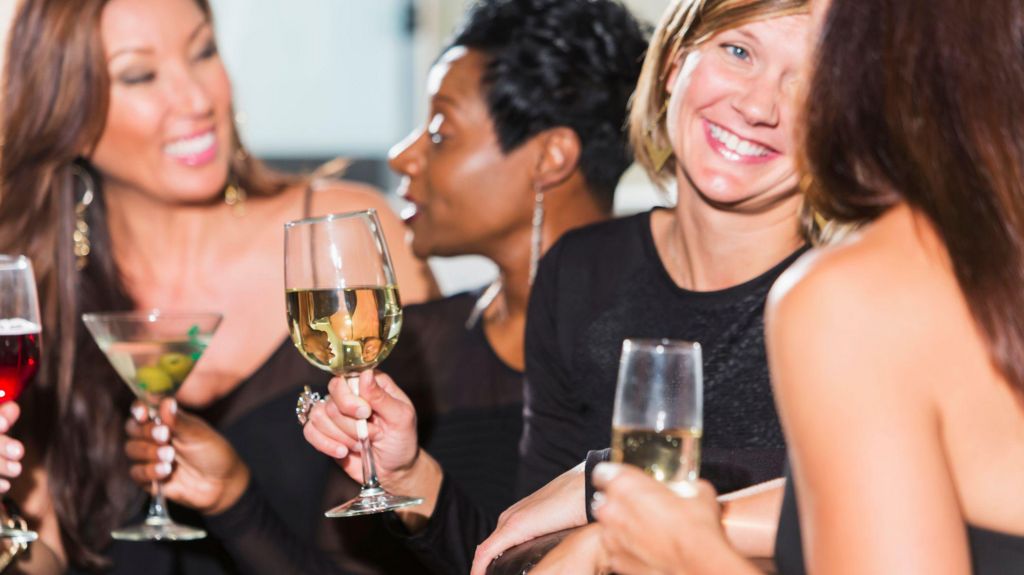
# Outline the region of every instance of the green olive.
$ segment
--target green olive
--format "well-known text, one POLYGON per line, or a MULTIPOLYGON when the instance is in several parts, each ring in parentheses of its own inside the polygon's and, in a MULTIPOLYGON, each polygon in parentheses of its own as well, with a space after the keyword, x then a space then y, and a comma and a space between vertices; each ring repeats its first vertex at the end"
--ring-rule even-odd
POLYGON ((138 369, 136 376, 138 386, 148 393, 163 393, 171 390, 174 386, 174 382, 169 374, 159 367, 153 366, 146 366, 138 369))
POLYGON ((175 383, 181 383, 189 374, 195 362, 185 354, 171 352, 164 354, 159 358, 158 367, 171 377, 175 383))

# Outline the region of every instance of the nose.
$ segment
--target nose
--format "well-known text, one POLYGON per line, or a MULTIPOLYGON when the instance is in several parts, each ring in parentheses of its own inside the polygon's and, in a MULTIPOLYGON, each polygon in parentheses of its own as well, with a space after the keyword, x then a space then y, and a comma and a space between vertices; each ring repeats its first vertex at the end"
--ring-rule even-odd
POLYGON ((733 107, 740 113, 748 124, 752 126, 766 126, 773 127, 778 125, 780 116, 779 106, 783 96, 783 79, 780 75, 763 72, 750 79, 745 88, 738 93, 733 103, 733 107))
POLYGON ((414 130, 390 149, 388 153, 388 164, 391 170, 398 174, 408 177, 414 177, 420 174, 426 162, 424 151, 424 145, 426 141, 426 130, 424 126, 414 130))
POLYGON ((172 100, 176 108, 183 113, 192 116, 203 116, 213 112, 213 101, 207 87, 200 77, 187 68, 174 74, 169 86, 172 100))

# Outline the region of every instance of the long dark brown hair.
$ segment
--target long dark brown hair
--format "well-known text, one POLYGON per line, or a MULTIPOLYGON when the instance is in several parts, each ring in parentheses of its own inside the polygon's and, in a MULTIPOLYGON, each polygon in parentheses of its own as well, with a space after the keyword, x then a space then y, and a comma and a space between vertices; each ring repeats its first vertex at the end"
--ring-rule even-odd
POLYGON ((1024 4, 1017 1, 986 2, 983 7, 961 0, 833 0, 819 42, 815 74, 809 88, 803 159, 816 184, 808 191, 811 201, 826 217, 855 224, 873 220, 893 205, 903 201, 929 219, 948 250, 955 276, 973 317, 987 341, 992 360, 1015 389, 1024 394, 1024 96, 1024 4))
MULTIPOLYGON (((109 531, 138 508, 142 494, 130 481, 123 449, 123 425, 132 396, 84 330, 80 317, 83 312, 131 309, 134 304, 124 285, 111 250, 101 178, 86 160, 102 135, 108 108, 109 81, 99 22, 107 0, 26 0, 21 3, 11 28, 2 91, 2 150, 0 154, 0 253, 24 253, 34 260, 43 318, 44 366, 37 383, 24 395, 24 428, 18 430, 33 450, 41 451, 65 549, 72 564, 93 570, 106 564, 101 552, 109 542, 109 531), (77 270, 73 246, 75 206, 86 190, 83 179, 73 174, 75 165, 88 171, 96 182, 96 197, 87 212, 91 250, 86 268, 77 270)), ((277 194, 297 180, 272 173, 242 150, 235 131, 231 171, 236 183, 252 196, 277 194)), ((208 19, 211 14, 206 0, 194 0, 208 19)))

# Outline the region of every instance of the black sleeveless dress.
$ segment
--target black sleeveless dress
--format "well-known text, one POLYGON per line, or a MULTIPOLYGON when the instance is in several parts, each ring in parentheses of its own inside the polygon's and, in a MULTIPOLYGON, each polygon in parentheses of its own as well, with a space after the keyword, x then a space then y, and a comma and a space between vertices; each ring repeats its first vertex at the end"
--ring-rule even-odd
MULTIPOLYGON (((1009 535, 967 525, 972 564, 972 574, 977 575, 1024 575, 1024 537, 1009 535)), ((804 575, 806 571, 803 554, 797 504, 793 479, 788 477, 777 534, 775 553, 775 562, 779 573, 783 575, 804 575)))

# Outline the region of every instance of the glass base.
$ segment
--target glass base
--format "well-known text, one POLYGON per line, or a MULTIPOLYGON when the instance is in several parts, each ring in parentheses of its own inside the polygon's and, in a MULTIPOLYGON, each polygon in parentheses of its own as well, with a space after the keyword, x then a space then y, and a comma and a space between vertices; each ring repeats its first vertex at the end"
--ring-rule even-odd
POLYGON ((203 539, 207 535, 204 530, 179 524, 169 520, 162 520, 158 518, 150 518, 144 523, 115 530, 111 532, 112 539, 124 541, 187 541, 203 539))
POLYGON ((422 498, 397 495, 390 494, 378 488, 379 489, 366 489, 357 497, 329 510, 324 515, 329 518, 350 517, 386 512, 405 507, 418 505, 424 502, 422 498))
POLYGON ((12 540, 16 543, 27 543, 35 541, 38 539, 38 534, 34 531, 24 529, 20 529, 3 526, 0 530, 0 538, 12 540))

